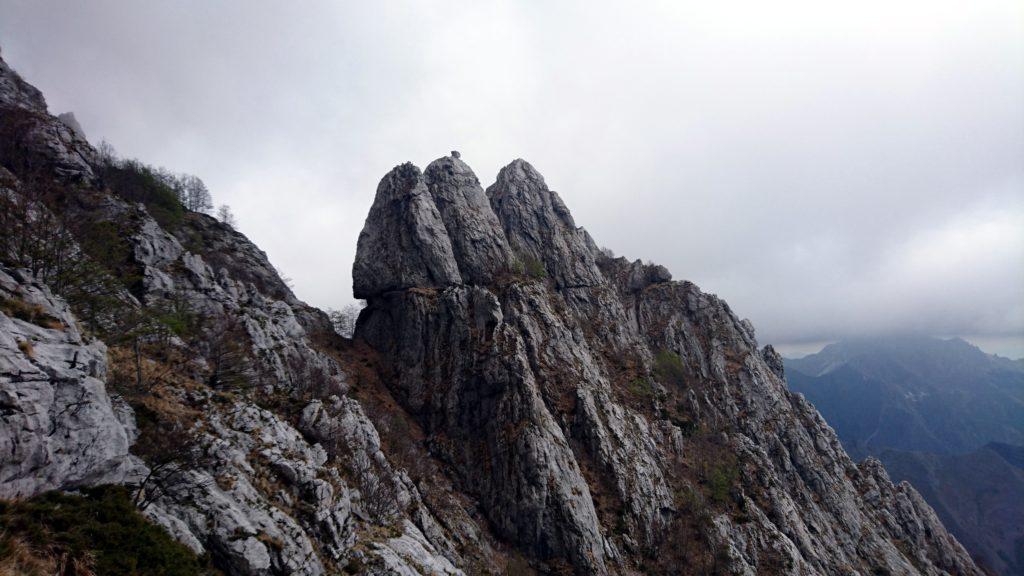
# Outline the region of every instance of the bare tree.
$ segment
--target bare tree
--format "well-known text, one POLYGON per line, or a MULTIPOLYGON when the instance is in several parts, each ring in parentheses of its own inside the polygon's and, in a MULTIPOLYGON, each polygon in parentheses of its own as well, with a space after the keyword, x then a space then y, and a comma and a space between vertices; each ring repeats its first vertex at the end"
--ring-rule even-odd
POLYGON ((144 511, 151 503, 166 497, 178 503, 183 500, 179 487, 185 479, 189 471, 197 469, 203 464, 202 435, 199 428, 192 419, 168 419, 164 418, 142 430, 136 443, 133 447, 133 453, 141 456, 150 470, 136 485, 133 500, 137 507, 144 511))
POLYGON ((195 176, 191 175, 183 175, 179 177, 182 192, 180 192, 183 202, 188 210, 195 212, 207 212, 213 209, 212 198, 205 184, 202 180, 195 176))
POLYGON ((236 228, 236 219, 229 205, 223 204, 218 208, 217 215, 218 220, 232 228, 236 228))
POLYGON ((198 345, 210 367, 208 386, 217 389, 240 389, 250 387, 253 380, 252 367, 254 363, 246 348, 247 336, 245 329, 235 314, 227 314, 212 319, 198 345))
POLYGON ((99 144, 97 148, 98 156, 101 163, 105 165, 113 165, 117 160, 116 152, 113 146, 109 142, 104 139, 99 144))
POLYGON ((350 339, 353 336, 357 319, 361 311, 366 305, 365 301, 361 301, 347 305, 340 310, 329 309, 328 314, 335 331, 340 335, 350 339))

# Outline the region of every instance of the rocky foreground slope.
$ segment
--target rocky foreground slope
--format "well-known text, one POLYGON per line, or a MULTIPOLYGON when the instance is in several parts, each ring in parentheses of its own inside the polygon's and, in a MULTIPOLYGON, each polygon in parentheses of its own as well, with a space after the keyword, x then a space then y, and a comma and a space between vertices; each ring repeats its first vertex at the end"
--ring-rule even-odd
POLYGON ((125 483, 146 515, 226 574, 484 574, 489 573, 980 574, 913 488, 892 484, 877 461, 854 464, 813 407, 784 387, 781 359, 769 348, 759 349, 750 323, 738 319, 724 302, 686 282, 674 282, 663 267, 604 256, 535 169, 520 159, 505 167, 486 191, 458 156, 440 158, 422 171, 406 163, 383 178, 361 236, 353 273, 356 296, 367 299, 353 342, 333 334, 325 315, 297 300, 257 248, 229 227, 172 203, 141 167, 102 159, 80 136, 48 113, 41 95, 0 61, 0 198, 4 200, 0 322, 0 498, 16 498, 104 483, 125 483))

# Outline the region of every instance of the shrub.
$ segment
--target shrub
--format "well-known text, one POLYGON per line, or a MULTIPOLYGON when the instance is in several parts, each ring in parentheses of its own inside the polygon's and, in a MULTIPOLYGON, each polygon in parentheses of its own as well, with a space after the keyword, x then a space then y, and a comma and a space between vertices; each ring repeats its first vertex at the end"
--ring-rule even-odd
POLYGON ((729 500, 732 489, 739 479, 739 471, 736 465, 730 462, 717 462, 712 465, 707 478, 707 486, 710 498, 715 502, 719 504, 726 504, 729 500))
POLYGON ((126 289, 131 290, 140 286, 143 278, 142 269, 134 260, 133 247, 127 233, 123 231, 123 225, 110 221, 85 220, 76 224, 75 236, 79 239, 79 246, 91 259, 97 265, 117 279, 126 289))
POLYGON ((547 275, 546 269, 543 263, 538 259, 532 256, 525 256, 523 260, 523 266, 526 274, 531 277, 537 279, 545 278, 547 275))
POLYGON ((649 399, 654 397, 655 393, 654 389, 650 381, 644 378, 636 378, 629 382, 627 388, 630 394, 635 397, 641 399, 649 399))
POLYGON ((680 357, 675 353, 666 349, 661 349, 656 353, 654 361, 654 371, 656 376, 661 382, 678 386, 684 386, 686 378, 686 369, 680 357))
POLYGON ((526 275, 532 278, 538 279, 545 278, 547 274, 546 268, 541 260, 529 254, 517 253, 518 256, 512 265, 512 273, 519 275, 526 275))
POLYGON ((132 575, 181 576, 211 573, 206 564, 185 546, 175 541, 159 527, 146 520, 132 505, 126 488, 118 486, 102 486, 85 490, 83 497, 51 491, 24 501, 0 503, 0 567, 15 562, 21 566, 33 564, 25 560, 27 549, 36 554, 38 566, 64 565, 62 574, 73 576, 96 574, 107 576, 132 575))

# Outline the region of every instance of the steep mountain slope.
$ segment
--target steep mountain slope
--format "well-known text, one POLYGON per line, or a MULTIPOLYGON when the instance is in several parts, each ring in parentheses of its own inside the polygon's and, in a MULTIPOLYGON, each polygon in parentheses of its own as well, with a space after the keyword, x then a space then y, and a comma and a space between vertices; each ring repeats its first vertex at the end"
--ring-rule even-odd
POLYGON ((475 525, 460 506, 448 506, 435 517, 409 478, 386 458, 378 431, 350 392, 357 380, 338 365, 347 345, 331 335, 327 317, 297 300, 259 250, 240 234, 202 214, 186 212, 146 168, 130 163, 106 164, 88 144, 47 112, 42 96, 0 61, 0 195, 3 224, 0 276, 4 299, 0 344, 0 398, 4 415, 0 438, 6 454, 0 473, 0 498, 24 497, 48 490, 112 482, 132 485, 137 504, 176 538, 229 574, 323 574, 341 569, 371 573, 461 573, 452 561, 497 572, 504 556, 490 547, 486 530, 475 525))
POLYGON ((961 339, 903 338, 839 342, 803 359, 785 361, 790 389, 804 394, 822 412, 851 455, 879 457, 894 481, 909 481, 935 509, 946 526, 980 562, 1002 574, 1020 574, 1024 567, 1024 513, 1020 466, 1024 428, 1024 373, 1014 361, 988 355, 961 339))
POLYGON ((325 315, 297 300, 266 259, 243 235, 203 214, 188 212, 145 166, 102 158, 79 135, 47 112, 42 96, 0 61, 1 320, 0 325, 0 445, 9 455, 0 468, 0 497, 13 498, 104 483, 125 483, 145 515, 227 574, 484 574, 488 573, 981 574, 912 487, 892 484, 876 460, 854 465, 813 407, 784 388, 781 359, 769 348, 758 349, 752 329, 717 298, 672 278, 663 267, 605 258, 536 171, 521 159, 504 168, 487 192, 458 157, 441 158, 422 172, 410 164, 399 166, 382 180, 360 241, 353 275, 356 294, 367 299, 352 342, 333 334, 325 315))

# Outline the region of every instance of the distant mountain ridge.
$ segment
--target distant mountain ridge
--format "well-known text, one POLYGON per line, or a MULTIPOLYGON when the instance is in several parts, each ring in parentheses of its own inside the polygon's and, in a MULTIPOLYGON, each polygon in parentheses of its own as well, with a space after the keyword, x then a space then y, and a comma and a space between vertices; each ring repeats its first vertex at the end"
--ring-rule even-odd
POLYGON ((982 565, 997 573, 1007 575, 1024 575, 1024 368, 1024 363, 988 354, 962 339, 908 338, 841 341, 805 358, 784 360, 788 385, 813 403, 837 433, 846 450, 857 460, 870 456, 880 459, 893 481, 908 481, 922 494, 949 529, 982 565))
POLYGON ((861 457, 883 448, 948 453, 971 452, 993 441, 1024 446, 1024 371, 1019 362, 987 354, 964 340, 904 337, 872 340, 851 340, 828 345, 820 352, 800 359, 784 360, 791 390, 802 393, 824 413, 852 456, 861 457))

